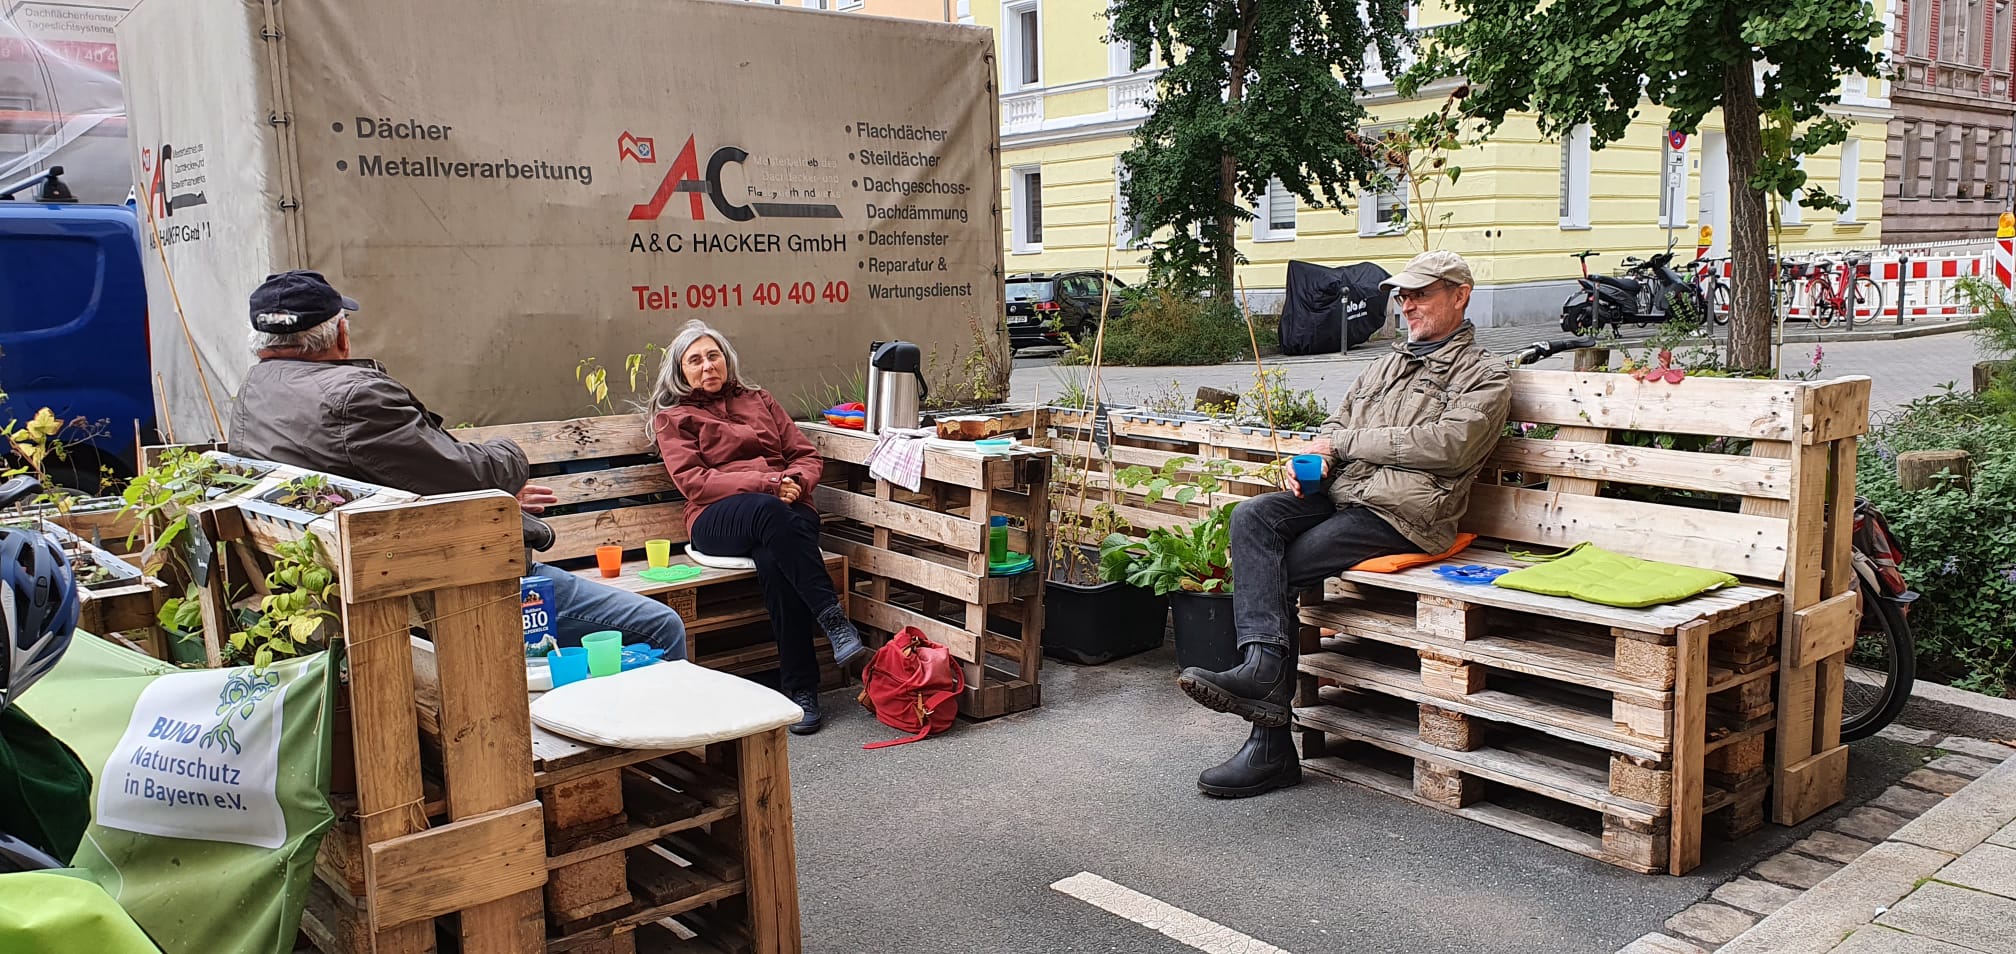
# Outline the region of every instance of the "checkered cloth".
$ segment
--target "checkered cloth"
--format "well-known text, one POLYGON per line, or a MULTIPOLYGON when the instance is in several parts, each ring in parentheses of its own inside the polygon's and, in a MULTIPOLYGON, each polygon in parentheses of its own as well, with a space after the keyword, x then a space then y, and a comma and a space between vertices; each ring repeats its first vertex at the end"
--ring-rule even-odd
POLYGON ((914 492, 921 489, 927 440, 935 431, 927 428, 912 429, 888 428, 879 432, 878 441, 866 459, 872 476, 881 480, 887 480, 914 492))

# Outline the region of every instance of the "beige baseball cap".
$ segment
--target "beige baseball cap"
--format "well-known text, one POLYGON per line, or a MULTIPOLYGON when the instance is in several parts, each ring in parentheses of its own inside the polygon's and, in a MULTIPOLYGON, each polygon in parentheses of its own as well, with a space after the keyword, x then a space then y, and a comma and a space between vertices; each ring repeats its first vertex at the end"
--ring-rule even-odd
POLYGON ((1474 285, 1471 269, 1465 260, 1458 254, 1444 250, 1435 250, 1422 253, 1414 257, 1401 272, 1382 282, 1381 287, 1408 289, 1424 288, 1437 281, 1444 280, 1464 285, 1474 285))

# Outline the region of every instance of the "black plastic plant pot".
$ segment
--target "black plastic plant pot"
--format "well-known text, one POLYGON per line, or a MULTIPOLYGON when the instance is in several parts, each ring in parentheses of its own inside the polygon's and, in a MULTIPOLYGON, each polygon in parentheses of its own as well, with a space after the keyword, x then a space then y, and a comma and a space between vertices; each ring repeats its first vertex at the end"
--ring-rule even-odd
POLYGON ((1119 582, 1082 585, 1052 580, 1047 582, 1043 647, 1046 656, 1081 665, 1098 665, 1160 647, 1168 619, 1168 599, 1147 589, 1119 582))
POLYGON ((1211 671, 1226 671, 1238 665, 1242 657, 1236 645, 1237 638, 1231 594, 1176 591, 1169 594, 1178 664, 1183 668, 1195 667, 1211 671))

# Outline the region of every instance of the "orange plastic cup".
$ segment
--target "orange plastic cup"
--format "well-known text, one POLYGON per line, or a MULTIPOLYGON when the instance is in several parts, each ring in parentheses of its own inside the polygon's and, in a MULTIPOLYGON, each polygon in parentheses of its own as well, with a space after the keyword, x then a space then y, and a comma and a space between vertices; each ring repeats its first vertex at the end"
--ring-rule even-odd
POLYGON ((623 547, 614 545, 597 546, 596 557, 598 567, 602 576, 606 578, 614 578, 620 575, 623 558, 623 547))

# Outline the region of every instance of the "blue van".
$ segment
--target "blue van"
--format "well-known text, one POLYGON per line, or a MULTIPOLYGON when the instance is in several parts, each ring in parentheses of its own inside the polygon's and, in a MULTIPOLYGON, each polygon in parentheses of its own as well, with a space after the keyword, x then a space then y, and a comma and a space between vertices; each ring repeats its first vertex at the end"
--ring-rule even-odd
POLYGON ((139 223, 133 205, 76 205, 60 182, 60 166, 20 182, 0 186, 0 388, 6 395, 0 418, 26 420, 46 405, 61 419, 85 418, 96 434, 88 445, 71 447, 70 459, 50 467, 58 483, 92 494, 99 491, 101 466, 122 477, 134 474, 135 428, 150 442, 156 440, 139 223))

